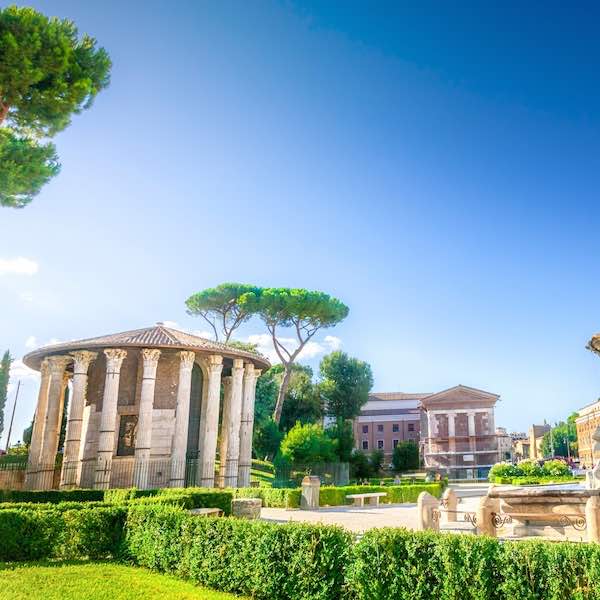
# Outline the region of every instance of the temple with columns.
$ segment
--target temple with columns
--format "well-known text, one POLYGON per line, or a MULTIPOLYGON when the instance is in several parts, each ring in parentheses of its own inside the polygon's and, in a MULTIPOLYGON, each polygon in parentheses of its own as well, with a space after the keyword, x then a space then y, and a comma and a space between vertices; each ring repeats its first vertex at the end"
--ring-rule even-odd
POLYGON ((250 483, 256 378, 271 365, 263 356, 176 330, 159 323, 155 326, 101 337, 46 346, 24 356, 24 364, 41 372, 40 387, 24 484, 29 489, 71 488, 76 487, 102 489, 133 486, 140 488, 199 486, 245 487, 250 483), (65 404, 68 410, 61 465, 59 451, 61 426, 65 404))

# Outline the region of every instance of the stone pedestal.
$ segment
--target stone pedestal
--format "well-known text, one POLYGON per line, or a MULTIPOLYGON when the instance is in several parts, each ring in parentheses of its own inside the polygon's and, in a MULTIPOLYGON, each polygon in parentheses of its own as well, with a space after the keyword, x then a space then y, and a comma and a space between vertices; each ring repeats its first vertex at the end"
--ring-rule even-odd
POLYGON ((301 488, 302 488, 301 497, 301 509, 308 510, 315 510, 319 508, 320 486, 320 478, 316 476, 305 476, 302 481, 301 488))
POLYGON ((445 522, 457 522, 457 514, 458 498, 456 492, 448 487, 445 491, 442 497, 442 507, 446 512, 442 513, 445 514, 445 522))
POLYGON ((439 530, 439 511, 437 514, 433 512, 439 510, 439 500, 427 492, 421 492, 418 497, 417 504, 417 530, 421 531, 428 530, 439 530))
POLYGON ((240 518, 252 519, 256 519, 260 518, 262 503, 262 499, 258 498, 238 498, 232 500, 232 516, 240 518))

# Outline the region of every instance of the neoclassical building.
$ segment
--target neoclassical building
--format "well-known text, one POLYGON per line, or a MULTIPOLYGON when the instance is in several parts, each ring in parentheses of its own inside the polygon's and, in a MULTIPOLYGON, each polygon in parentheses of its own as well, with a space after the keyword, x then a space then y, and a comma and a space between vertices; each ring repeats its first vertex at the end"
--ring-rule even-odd
POLYGON ((60 478, 60 487, 93 487, 101 489, 134 486, 141 488, 189 486, 249 486, 256 382, 262 370, 271 366, 264 357, 173 329, 159 323, 153 327, 40 348, 24 357, 25 365, 42 372, 25 483, 28 489, 47 489, 53 487, 65 395, 69 389, 68 412, 60 478), (217 450, 220 468, 215 472, 217 450))

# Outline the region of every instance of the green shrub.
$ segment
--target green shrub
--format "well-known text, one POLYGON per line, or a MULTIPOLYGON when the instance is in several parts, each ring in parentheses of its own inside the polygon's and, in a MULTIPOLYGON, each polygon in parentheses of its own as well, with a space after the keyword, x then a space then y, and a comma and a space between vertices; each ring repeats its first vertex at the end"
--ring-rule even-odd
POLYGON ((435 483, 411 484, 384 486, 371 485, 367 486, 321 487, 320 492, 320 506, 336 506, 348 504, 352 504, 352 499, 347 499, 346 496, 354 494, 377 492, 384 492, 388 495, 380 498, 380 503, 409 503, 416 502, 419 494, 423 491, 426 491, 438 498, 442 495, 443 488, 442 482, 435 483))
POLYGON ((258 521, 231 519, 193 517, 173 507, 148 507, 132 506, 128 514, 125 542, 127 557, 143 566, 178 575, 217 589, 236 592, 259 599, 304 600, 334 600, 342 598, 344 571, 351 542, 350 534, 337 527, 300 524, 281 525, 258 521))
POLYGON ((103 498, 105 502, 116 504, 121 504, 127 501, 143 497, 151 497, 156 495, 160 491, 157 489, 142 490, 135 488, 117 488, 105 490, 103 498))
POLYGON ((263 507, 288 508, 298 508, 300 505, 301 490, 298 488, 237 488, 232 491, 235 498, 261 498, 263 502, 263 507))
POLYGON ((126 509, 118 507, 73 510, 0 510, 0 561, 27 561, 54 558, 82 559, 87 558, 104 558, 110 555, 116 555, 120 545, 126 509))
POLYGON ((542 467, 542 471, 543 475, 552 476, 552 477, 569 476, 571 475, 571 471, 566 463, 560 460, 549 460, 545 461, 542 467))
POLYGON ((534 477, 538 477, 543 475, 542 469, 537 462, 530 460, 523 460, 517 464, 517 471, 516 476, 534 477))
POLYGON ((152 499, 148 499, 144 501, 154 500, 159 502, 170 501, 172 500, 185 508, 220 508, 226 516, 231 514, 231 504, 234 494, 232 490, 227 490, 204 488, 166 488, 158 491, 158 494, 152 499))
POLYGON ((62 512, 69 510, 77 510, 93 508, 109 507, 112 505, 102 502, 93 501, 91 502, 78 502, 64 501, 66 502, 52 503, 16 502, 10 502, 0 503, 0 511, 5 510, 52 510, 62 512))
POLYGON ((347 573, 347 583, 358 599, 397 600, 439 600, 496 599, 495 593, 498 572, 495 563, 499 545, 496 540, 485 537, 473 537, 448 535, 431 532, 412 532, 402 529, 385 528, 367 531, 355 547, 347 573))
POLYGON ((23 502, 46 503, 56 503, 68 501, 75 502, 104 501, 104 490, 80 489, 74 489, 72 490, 44 490, 38 491, 16 490, 0 490, 0 502, 23 502))
POLYGON ((490 469, 488 475, 488 479, 494 483, 498 478, 511 480, 510 479, 517 476, 522 475, 522 471, 512 464, 508 463, 495 463, 490 469))

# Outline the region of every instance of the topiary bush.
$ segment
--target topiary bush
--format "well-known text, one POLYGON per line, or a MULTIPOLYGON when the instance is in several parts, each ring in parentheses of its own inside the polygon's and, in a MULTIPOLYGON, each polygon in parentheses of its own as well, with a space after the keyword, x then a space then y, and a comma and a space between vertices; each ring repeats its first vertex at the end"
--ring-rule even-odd
POLYGON ((162 506, 146 507, 132 506, 128 514, 124 546, 127 557, 142 566, 178 575, 216 589, 235 592, 259 599, 304 600, 334 600, 342 598, 345 566, 348 559, 351 540, 350 533, 336 527, 301 524, 282 525, 265 522, 234 519, 195 517, 175 508, 162 506))
POLYGON ((119 549, 123 532, 126 509, 122 507, 99 508, 74 510, 38 510, 34 509, 6 510, 0 511, 0 561, 27 561, 51 558, 67 558, 71 559, 104 558, 117 555, 119 549))
POLYGON ((380 503, 412 503, 417 501, 418 496, 422 491, 426 491, 436 497, 440 498, 443 491, 443 484, 439 482, 434 483, 412 484, 377 486, 378 485, 361 486, 328 487, 326 486, 320 488, 320 506, 333 506, 348 505, 353 503, 352 499, 347 499, 347 495, 375 492, 385 492, 386 496, 380 498, 380 503))
POLYGON ((232 491, 235 498, 261 498, 263 502, 263 507, 287 508, 288 509, 300 507, 301 490, 298 488, 237 488, 232 491))
POLYGON ((37 491, 19 490, 0 490, 0 502, 23 502, 46 503, 56 503, 68 501, 75 502, 103 501, 105 492, 103 490, 81 489, 74 489, 72 490, 41 490, 37 491))

